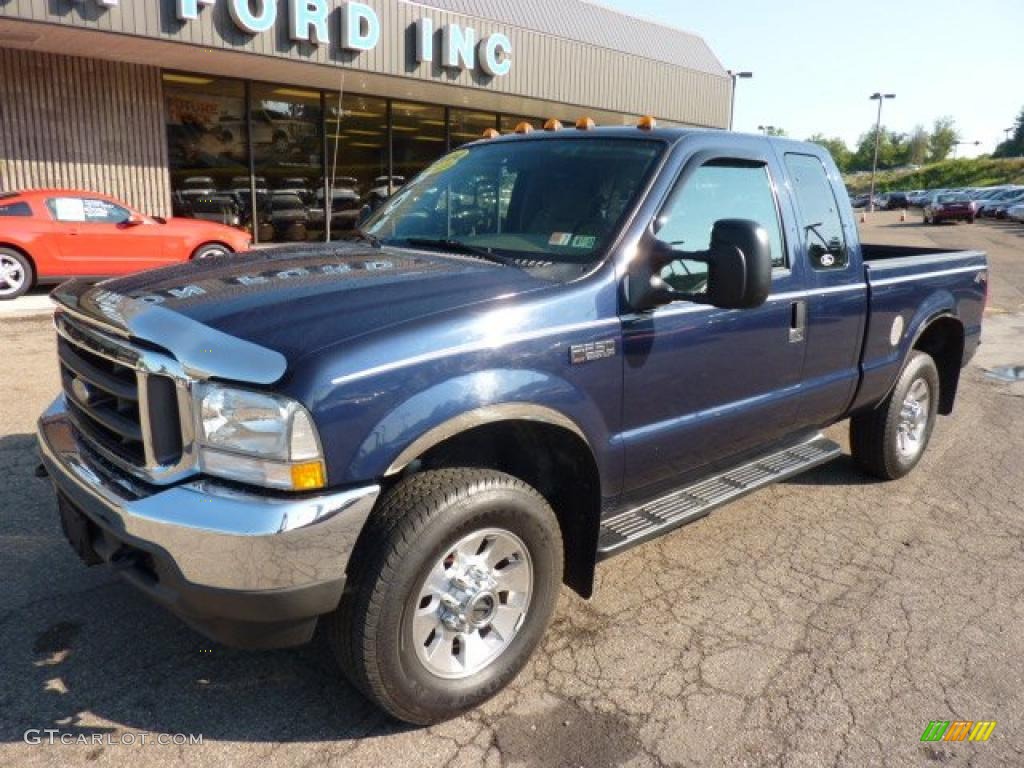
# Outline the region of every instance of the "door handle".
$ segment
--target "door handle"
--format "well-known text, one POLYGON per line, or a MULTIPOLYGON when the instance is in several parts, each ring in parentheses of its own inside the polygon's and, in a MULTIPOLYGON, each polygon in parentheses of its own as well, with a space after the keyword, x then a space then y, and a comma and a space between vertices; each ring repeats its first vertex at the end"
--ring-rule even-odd
POLYGON ((805 339, 807 316, 807 305, 805 300, 798 300, 791 303, 791 323, 789 331, 789 341, 792 343, 802 343, 805 339))

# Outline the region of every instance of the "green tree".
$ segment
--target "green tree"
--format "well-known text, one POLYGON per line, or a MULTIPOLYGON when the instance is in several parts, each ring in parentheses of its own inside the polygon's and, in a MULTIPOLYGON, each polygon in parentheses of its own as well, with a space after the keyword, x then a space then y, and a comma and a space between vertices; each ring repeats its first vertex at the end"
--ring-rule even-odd
POLYGON ((765 131, 765 135, 769 136, 778 137, 787 137, 787 132, 782 128, 773 126, 769 126, 765 131))
POLYGON ((929 161, 934 162, 941 162, 949 157, 960 137, 956 129, 954 119, 948 116, 936 119, 929 141, 929 161))
POLYGON ((840 171, 844 173, 849 170, 853 154, 848 147, 843 139, 837 137, 827 138, 822 134, 814 134, 806 140, 817 144, 828 150, 840 171))
POLYGON ((1022 109, 1015 122, 1015 129, 1012 137, 1005 141, 999 144, 993 154, 993 157, 1000 158, 1020 157, 1024 156, 1024 109, 1022 109))
MULTIPOLYGON (((879 131, 878 154, 878 169, 891 169, 906 163, 905 136, 888 130, 883 126, 879 131)), ((850 170, 867 171, 872 170, 875 148, 875 141, 876 131, 873 126, 869 131, 861 136, 854 151, 850 165, 850 170)))
POLYGON ((908 163, 915 165, 922 165, 927 161, 929 149, 930 135, 923 125, 917 125, 908 138, 908 163))

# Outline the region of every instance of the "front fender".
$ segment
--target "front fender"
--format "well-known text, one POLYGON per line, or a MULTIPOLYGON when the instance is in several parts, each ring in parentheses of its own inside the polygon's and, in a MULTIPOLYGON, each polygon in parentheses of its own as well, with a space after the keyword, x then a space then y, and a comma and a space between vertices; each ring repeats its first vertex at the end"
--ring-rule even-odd
POLYGON ((356 451, 351 467, 352 477, 382 477, 394 474, 426 450, 451 436, 480 425, 514 419, 555 424, 576 433, 589 445, 600 468, 603 464, 595 448, 607 443, 609 430, 598 408, 586 394, 566 380, 542 371, 506 369, 486 369, 440 382, 410 397, 378 422, 356 451))

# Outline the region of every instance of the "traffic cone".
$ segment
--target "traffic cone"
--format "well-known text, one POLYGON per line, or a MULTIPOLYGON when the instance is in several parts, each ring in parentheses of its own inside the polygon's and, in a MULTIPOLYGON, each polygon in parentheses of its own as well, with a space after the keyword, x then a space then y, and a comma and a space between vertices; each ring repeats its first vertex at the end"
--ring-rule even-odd
POLYGON ((906 222, 907 218, 906 217, 906 211, 901 209, 900 222, 906 222))
POLYGON ((862 211, 860 215, 860 223, 866 223, 866 215, 867 214, 862 211))

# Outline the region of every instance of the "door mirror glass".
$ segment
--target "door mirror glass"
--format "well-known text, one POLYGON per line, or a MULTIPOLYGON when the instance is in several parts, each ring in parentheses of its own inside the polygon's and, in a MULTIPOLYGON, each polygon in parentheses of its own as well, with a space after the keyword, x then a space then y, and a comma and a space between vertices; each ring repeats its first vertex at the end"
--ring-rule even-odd
POLYGON ((707 294, 709 303, 717 307, 729 309, 745 309, 762 306, 771 292, 772 260, 769 236, 766 230, 755 221, 740 219, 726 219, 717 221, 713 229, 708 257, 708 271, 707 294))

